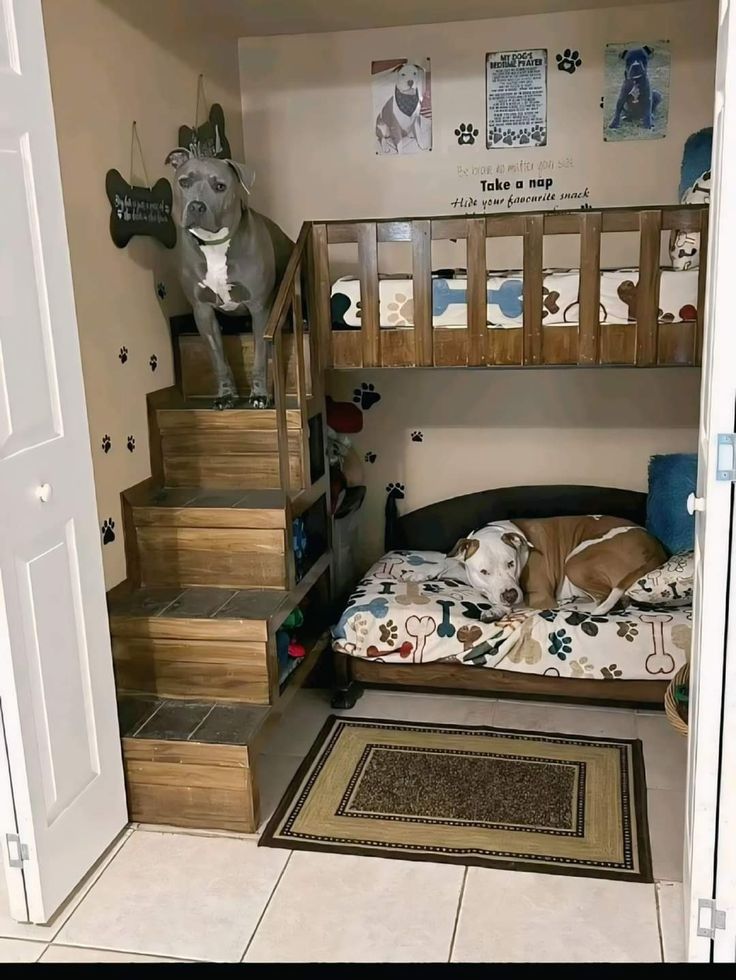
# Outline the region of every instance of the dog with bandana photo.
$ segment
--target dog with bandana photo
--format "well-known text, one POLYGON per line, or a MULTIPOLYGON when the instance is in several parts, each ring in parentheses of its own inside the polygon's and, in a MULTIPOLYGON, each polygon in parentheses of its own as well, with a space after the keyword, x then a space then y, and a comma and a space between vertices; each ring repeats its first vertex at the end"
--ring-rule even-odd
POLYGON ((414 61, 403 59, 374 61, 371 68, 376 154, 381 155, 389 154, 400 155, 429 151, 432 147, 432 126, 430 58, 414 61))

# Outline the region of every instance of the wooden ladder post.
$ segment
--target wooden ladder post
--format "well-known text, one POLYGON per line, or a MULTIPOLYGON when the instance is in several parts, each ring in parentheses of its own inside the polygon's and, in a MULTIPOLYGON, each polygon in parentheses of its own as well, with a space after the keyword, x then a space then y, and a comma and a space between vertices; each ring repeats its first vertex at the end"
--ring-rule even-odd
POLYGON ((413 314, 415 349, 415 366, 432 366, 434 362, 433 347, 433 316, 432 293, 431 248, 431 222, 427 220, 416 220, 411 223, 412 232, 413 314))
POLYGON ((708 209, 702 209, 700 217, 699 268, 698 277, 697 313, 694 343, 693 361, 694 365, 700 365, 702 361, 705 314, 708 252, 709 214, 708 209))
POLYGON ((358 246, 360 277, 362 359, 362 367, 377 367, 381 365, 379 293, 377 238, 377 227, 375 222, 366 222, 358 224, 358 246))
POLYGON ((637 302, 636 343, 636 366, 650 366, 656 364, 657 354, 661 232, 662 226, 662 210, 646 210, 641 212, 639 217, 640 239, 639 276, 636 294, 637 302))
POLYGON ((542 363, 542 323, 543 301, 543 249, 544 215, 540 214, 525 215, 523 243, 523 365, 537 365, 542 363))
POLYGON ((311 268, 310 272, 314 297, 314 310, 315 322, 309 325, 317 337, 314 346, 319 352, 317 360, 320 372, 333 365, 330 271, 327 226, 323 223, 313 224, 310 237, 311 247, 311 268))
POLYGON ((468 366, 483 366, 486 361, 487 302, 486 235, 486 218, 468 218, 467 223, 467 315, 469 342, 467 360, 468 366))
POLYGON ((580 215, 580 274, 579 297, 578 352, 578 364, 583 365, 597 364, 599 356, 600 322, 600 283, 601 237, 602 217, 600 212, 587 212, 580 215))

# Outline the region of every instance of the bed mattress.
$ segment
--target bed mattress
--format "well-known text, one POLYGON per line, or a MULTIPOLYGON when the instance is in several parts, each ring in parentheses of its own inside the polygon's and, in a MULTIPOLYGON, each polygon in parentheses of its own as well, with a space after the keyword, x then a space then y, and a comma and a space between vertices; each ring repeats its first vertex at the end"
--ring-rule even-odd
MULTIPOLYGON (((489 273, 487 285, 487 324, 489 328, 521 327, 523 323, 523 275, 518 271, 489 273)), ((578 324, 580 270, 547 270, 543 278, 543 322, 545 326, 578 324)), ((660 275, 659 320, 667 322, 693 321, 697 318, 698 270, 662 269, 660 275)), ((637 269, 602 270, 600 282, 600 322, 622 324, 636 321, 637 269)), ((455 276, 432 275, 433 323, 436 327, 467 327, 467 278, 460 274, 455 276)), ((411 278, 386 276, 379 279, 380 326, 384 328, 413 327, 413 283, 411 278)), ((353 277, 343 277, 334 282, 331 291, 332 322, 335 329, 360 329, 360 281, 353 277)))
POLYGON ((333 648, 339 652, 380 662, 409 664, 447 661, 478 667, 497 668, 540 675, 607 680, 667 680, 688 660, 692 630, 692 607, 666 608, 629 606, 624 612, 596 617, 592 604, 577 601, 544 611, 520 609, 498 623, 481 623, 480 616, 487 607, 482 595, 466 585, 432 577, 444 564, 445 556, 439 553, 392 551, 374 565, 356 589, 333 632, 333 648))

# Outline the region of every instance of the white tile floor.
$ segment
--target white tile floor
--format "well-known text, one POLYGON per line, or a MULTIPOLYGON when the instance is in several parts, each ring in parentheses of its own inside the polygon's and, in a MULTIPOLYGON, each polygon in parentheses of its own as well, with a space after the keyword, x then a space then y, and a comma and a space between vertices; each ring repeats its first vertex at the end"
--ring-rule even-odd
MULTIPOLYGON (((685 741, 670 728, 662 714, 453 697, 367 692, 352 714, 356 716, 465 723, 642 739, 645 747, 655 885, 352 856, 258 848, 255 835, 182 833, 138 826, 129 830, 48 927, 19 925, 11 920, 0 880, 0 962, 333 961, 552 962, 556 961, 675 962, 683 960, 681 863, 684 808, 685 741)), ((326 691, 301 691, 261 757, 263 817, 267 819, 330 711, 326 691)))

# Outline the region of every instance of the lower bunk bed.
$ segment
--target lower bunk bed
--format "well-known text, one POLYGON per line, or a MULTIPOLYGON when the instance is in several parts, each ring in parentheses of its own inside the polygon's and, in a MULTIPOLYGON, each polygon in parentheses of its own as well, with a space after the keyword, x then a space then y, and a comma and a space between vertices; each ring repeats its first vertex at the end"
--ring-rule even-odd
POLYGON ((544 610, 519 608, 497 622, 484 623, 480 617, 488 606, 483 595, 465 584, 438 576, 447 554, 459 538, 491 521, 587 514, 605 514, 645 525, 646 494, 624 490, 576 486, 499 488, 442 501, 398 519, 392 499, 388 499, 386 553, 358 584, 332 633, 338 684, 332 706, 352 708, 363 685, 421 690, 444 690, 494 696, 510 695, 551 700, 662 707, 666 687, 688 659, 692 632, 692 563, 688 555, 676 556, 631 589, 626 607, 602 616, 594 614, 594 604, 578 600, 544 610))

